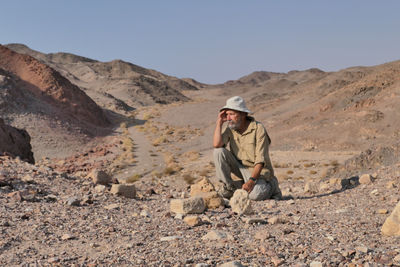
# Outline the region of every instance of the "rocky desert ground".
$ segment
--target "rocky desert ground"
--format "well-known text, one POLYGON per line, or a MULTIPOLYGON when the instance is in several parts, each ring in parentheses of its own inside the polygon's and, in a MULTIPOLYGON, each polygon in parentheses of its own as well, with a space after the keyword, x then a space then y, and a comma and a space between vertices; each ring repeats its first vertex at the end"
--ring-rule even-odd
POLYGON ((400 173, 399 146, 400 60, 372 67, 353 67, 336 72, 324 72, 318 69, 277 73, 261 71, 218 85, 203 84, 192 79, 179 79, 123 61, 102 62, 66 53, 44 54, 20 44, 0 45, 0 153, 0 265, 5 266, 373 266, 400 266, 400 173), (283 195, 282 199, 255 202, 239 198, 229 202, 220 198, 211 183, 215 179, 211 141, 217 113, 228 97, 239 95, 245 98, 255 118, 265 125, 272 139, 271 158, 283 195))

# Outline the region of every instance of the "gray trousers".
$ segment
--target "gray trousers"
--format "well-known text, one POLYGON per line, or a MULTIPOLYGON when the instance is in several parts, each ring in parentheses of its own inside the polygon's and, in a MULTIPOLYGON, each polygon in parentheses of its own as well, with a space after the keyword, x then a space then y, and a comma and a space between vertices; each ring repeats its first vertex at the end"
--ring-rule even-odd
MULTIPOLYGON (((214 160, 216 171, 216 175, 218 180, 224 184, 225 190, 234 191, 237 189, 240 189, 243 184, 248 181, 251 176, 250 171, 240 163, 230 151, 224 148, 214 148, 214 160), (231 177, 231 172, 245 181, 233 181, 231 177)), ((271 184, 270 184, 260 177, 257 181, 253 189, 249 194, 249 198, 253 200, 263 200, 271 198, 273 192, 271 184)))

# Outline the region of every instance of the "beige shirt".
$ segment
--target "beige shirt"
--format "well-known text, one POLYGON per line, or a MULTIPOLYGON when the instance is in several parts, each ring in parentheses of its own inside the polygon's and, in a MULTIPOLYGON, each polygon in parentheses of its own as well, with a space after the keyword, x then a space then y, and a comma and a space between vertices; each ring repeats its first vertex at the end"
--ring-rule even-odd
POLYGON ((224 144, 235 156, 242 164, 242 165, 251 169, 250 172, 257 163, 263 163, 264 167, 260 175, 269 178, 267 177, 274 174, 269 154, 270 139, 264 126, 259 122, 255 121, 253 117, 248 117, 251 121, 246 131, 241 134, 234 130, 232 130, 228 127, 222 132, 222 139, 224 144))

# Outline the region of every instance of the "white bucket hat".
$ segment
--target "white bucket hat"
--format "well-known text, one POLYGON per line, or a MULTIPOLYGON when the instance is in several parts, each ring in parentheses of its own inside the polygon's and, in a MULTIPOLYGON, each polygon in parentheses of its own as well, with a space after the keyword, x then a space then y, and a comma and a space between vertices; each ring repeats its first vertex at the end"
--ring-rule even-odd
POLYGON ((222 108, 221 107, 220 111, 227 109, 239 111, 247 113, 252 113, 246 106, 245 102, 243 98, 239 96, 235 96, 230 98, 226 101, 226 105, 222 108))

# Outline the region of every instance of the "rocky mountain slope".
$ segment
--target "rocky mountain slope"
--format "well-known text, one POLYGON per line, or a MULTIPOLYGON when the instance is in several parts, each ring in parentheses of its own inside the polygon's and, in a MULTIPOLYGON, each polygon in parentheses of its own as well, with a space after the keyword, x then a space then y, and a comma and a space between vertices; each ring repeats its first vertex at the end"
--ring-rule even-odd
POLYGON ((177 101, 186 101, 189 99, 181 93, 184 90, 196 90, 203 85, 191 79, 185 80, 163 74, 154 70, 147 69, 121 60, 114 60, 110 62, 102 62, 79 56, 67 53, 55 53, 45 54, 32 50, 26 46, 21 44, 9 44, 7 47, 19 53, 27 54, 34 57, 58 71, 72 82, 81 88, 99 104, 105 108, 117 111, 128 111, 141 106, 151 105, 157 103, 163 104, 170 103, 177 101))
POLYGON ((229 81, 221 86, 226 96, 240 94, 247 98, 250 106, 259 120, 265 122, 275 140, 276 147, 280 149, 316 149, 329 150, 333 149, 360 150, 368 149, 372 144, 390 145, 398 140, 400 123, 396 118, 400 115, 397 107, 400 101, 400 60, 372 67, 354 67, 335 72, 326 72, 316 69, 312 69, 304 71, 292 71, 288 73, 279 73, 257 72, 235 81, 229 81))

